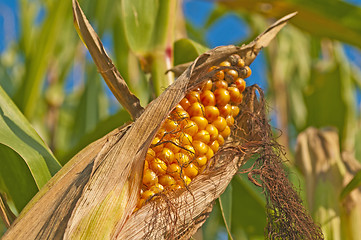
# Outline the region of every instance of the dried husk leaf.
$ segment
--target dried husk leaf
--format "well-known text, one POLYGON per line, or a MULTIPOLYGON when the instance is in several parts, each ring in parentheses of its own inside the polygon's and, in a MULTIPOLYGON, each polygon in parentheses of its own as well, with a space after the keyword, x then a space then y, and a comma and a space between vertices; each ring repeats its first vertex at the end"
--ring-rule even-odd
POLYGON ((7 203, 6 195, 2 193, 0 193, 0 216, 3 222, 7 228, 11 225, 11 223, 17 218, 11 210, 7 203))
MULTIPOLYGON (((269 42, 294 14, 291 14, 278 21, 251 43, 241 47, 232 46, 218 47, 198 57, 186 71, 156 99, 148 105, 144 112, 137 119, 137 113, 132 114, 137 121, 123 128, 117 129, 87 147, 74 157, 33 199, 6 233, 3 239, 56 239, 60 238, 99 239, 121 238, 122 234, 130 235, 130 231, 125 231, 132 222, 129 218, 142 217, 138 219, 150 219, 157 212, 163 215, 163 207, 172 205, 162 203, 158 206, 153 203, 146 206, 133 215, 132 214, 138 198, 146 151, 165 118, 188 91, 198 85, 213 73, 207 73, 208 68, 224 60, 230 55, 236 53, 243 57, 248 65, 252 62, 262 47, 266 47, 269 42)), ((234 156, 233 151, 225 158, 227 150, 223 149, 224 154, 216 162, 212 171, 219 171, 210 181, 207 176, 202 175, 191 185, 187 191, 176 192, 163 195, 161 199, 167 203, 166 199, 186 205, 191 204, 197 206, 194 213, 189 213, 186 208, 181 208, 183 212, 175 214, 167 208, 170 217, 174 217, 185 220, 193 219, 189 222, 184 221, 182 227, 157 229, 159 235, 167 238, 182 237, 189 237, 202 223, 210 210, 212 201, 219 196, 237 170, 245 155, 234 156), (197 201, 199 193, 207 194, 207 201, 197 201), (206 182, 206 188, 198 185, 201 180, 206 182), (214 192, 210 191, 208 185, 216 186, 214 192)), ((86 20, 77 2, 73 0, 74 14, 80 23, 86 20)), ((128 111, 133 112, 137 108, 133 106, 130 93, 124 92, 124 104, 128 106, 128 111)), ((113 70, 115 66, 109 66, 99 70, 105 78, 110 78, 106 73, 113 70)), ((97 48, 105 54, 99 40, 91 37, 87 40, 98 42, 97 48)), ((90 45, 83 34, 83 39, 90 51, 90 45)), ((83 24, 78 24, 81 29, 83 24)))
POLYGON ((96 33, 86 18, 84 14, 79 5, 78 1, 72 0, 74 23, 76 29, 83 42, 88 49, 97 67, 103 78, 112 92, 119 102, 129 113, 134 120, 139 117, 143 110, 139 100, 135 95, 131 93, 126 83, 108 56, 101 41, 96 33))

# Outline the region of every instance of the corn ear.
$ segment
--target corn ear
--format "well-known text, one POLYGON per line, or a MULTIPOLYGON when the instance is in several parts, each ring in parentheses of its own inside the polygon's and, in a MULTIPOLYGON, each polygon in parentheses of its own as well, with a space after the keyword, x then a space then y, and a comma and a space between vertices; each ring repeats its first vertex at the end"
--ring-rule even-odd
MULTIPOLYGON (((74 157, 33 199, 6 233, 2 239, 41 239, 74 238, 84 239, 88 237, 106 239, 119 239, 126 235, 133 235, 130 231, 137 232, 141 231, 145 236, 152 233, 152 224, 143 226, 141 230, 127 228, 135 223, 129 219, 152 219, 160 209, 167 209, 165 218, 159 219, 163 225, 157 233, 161 238, 188 237, 204 222, 211 208, 211 202, 219 196, 237 170, 246 154, 239 157, 234 157, 234 151, 225 159, 221 158, 218 162, 219 166, 212 176, 200 175, 193 185, 188 187, 200 197, 194 198, 192 194, 184 190, 177 192, 171 192, 170 199, 183 205, 180 212, 170 209, 168 204, 155 205, 149 204, 134 214, 132 213, 137 203, 146 152, 163 121, 188 92, 201 84, 206 80, 209 67, 224 61, 227 57, 233 54, 239 54, 248 66, 255 58, 260 50, 266 46, 269 42, 294 14, 287 16, 274 24, 250 44, 241 47, 233 46, 218 47, 198 57, 176 81, 144 110, 140 107, 139 102, 126 88, 122 90, 123 81, 106 55, 94 31, 87 22, 76 1, 73 0, 74 14, 81 23, 78 27, 84 41, 90 52, 97 48, 94 57, 100 72, 106 80, 111 80, 110 87, 123 105, 132 115, 136 121, 126 127, 115 130, 86 148, 74 157), (181 224, 174 220, 169 225, 164 227, 164 223, 173 218, 188 221, 181 224), (188 204, 193 204, 198 207, 190 214, 188 204), (125 98, 120 96, 120 92, 125 92, 125 98), (203 193, 208 194, 205 202, 203 193), (105 55, 99 57, 99 50, 105 55), (86 38, 83 31, 87 32, 86 38), (187 202, 178 201, 183 199, 187 202)), ((240 120, 246 122, 251 120, 240 120)))

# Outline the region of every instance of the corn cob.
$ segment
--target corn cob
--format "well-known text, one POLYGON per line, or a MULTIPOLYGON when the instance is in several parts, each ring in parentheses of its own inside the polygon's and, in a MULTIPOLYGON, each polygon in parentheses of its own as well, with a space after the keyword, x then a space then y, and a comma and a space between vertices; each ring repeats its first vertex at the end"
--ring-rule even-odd
POLYGON ((238 105, 242 102, 243 94, 246 85, 244 78, 251 76, 251 70, 238 55, 231 55, 228 60, 222 62, 217 66, 213 66, 208 70, 214 72, 213 76, 200 86, 189 92, 171 112, 152 141, 151 145, 147 151, 144 168, 142 181, 143 185, 140 194, 140 199, 135 210, 139 209, 143 205, 155 195, 167 189, 177 189, 185 187, 198 175, 202 173, 220 147, 231 133, 231 128, 235 122, 234 117, 238 115, 239 111, 238 105))

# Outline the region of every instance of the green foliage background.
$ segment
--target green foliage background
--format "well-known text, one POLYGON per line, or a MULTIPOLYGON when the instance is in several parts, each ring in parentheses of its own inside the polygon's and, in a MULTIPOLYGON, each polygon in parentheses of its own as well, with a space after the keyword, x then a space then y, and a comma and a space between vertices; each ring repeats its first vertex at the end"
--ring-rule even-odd
MULTIPOLYGON (((83 10, 102 39, 110 38, 113 44, 109 52, 115 64, 131 89, 145 106, 169 85, 172 79, 164 75, 165 70, 175 65, 191 61, 208 48, 205 36, 208 30, 224 16, 231 13, 245 21, 250 31, 248 39, 252 39, 261 32, 274 20, 297 10, 297 15, 264 52, 265 68, 267 79, 267 94, 274 126, 282 131, 279 141, 287 148, 289 163, 287 167, 297 187, 303 189, 303 176, 294 165, 293 156, 297 134, 310 126, 320 127, 333 126, 339 130, 341 151, 355 152, 357 159, 361 159, 361 139, 359 108, 356 94, 361 85, 360 60, 347 58, 344 48, 345 44, 358 54, 361 46, 361 8, 342 1, 308 0, 223 1, 216 4, 206 23, 201 29, 184 19, 181 3, 174 0, 102 0, 79 0, 83 10)), ((71 1, 19 0, 20 34, 18 40, 10 43, 0 57, 0 192, 5 194, 12 209, 17 215, 35 193, 73 156, 87 145, 117 127, 131 120, 130 115, 110 95, 86 49, 76 33, 72 21, 71 1), (39 24, 36 19, 41 10, 46 14, 39 24)), ((244 175, 235 176, 229 187, 217 203, 211 216, 196 239, 214 239, 226 237, 225 221, 230 228, 234 239, 263 239, 265 223, 265 200, 259 189, 249 183, 244 175)), ((355 178, 353 187, 359 187, 361 180, 355 178)), ((0 233, 7 230, 0 222, 0 233)))

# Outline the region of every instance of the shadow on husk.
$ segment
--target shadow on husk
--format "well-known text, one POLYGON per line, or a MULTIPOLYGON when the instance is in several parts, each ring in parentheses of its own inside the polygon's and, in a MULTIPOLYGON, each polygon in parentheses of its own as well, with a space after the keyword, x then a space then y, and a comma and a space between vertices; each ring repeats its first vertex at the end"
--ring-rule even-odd
POLYGON ((237 123, 231 137, 215 156, 204 172, 195 178, 187 188, 173 191, 153 197, 148 203, 130 217, 117 237, 119 239, 189 239, 205 221, 211 212, 216 199, 223 193, 234 175, 239 173, 240 167, 247 161, 255 156, 257 159, 251 168, 243 170, 243 173, 247 173, 250 180, 255 184, 263 188, 267 201, 267 211, 268 223, 265 229, 266 238, 271 239, 324 239, 320 227, 316 225, 304 207, 300 198, 289 181, 282 165, 284 154, 282 147, 275 140, 266 115, 266 107, 263 92, 257 85, 253 85, 244 91, 244 100, 240 107, 241 111, 236 119, 237 123))

